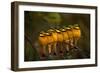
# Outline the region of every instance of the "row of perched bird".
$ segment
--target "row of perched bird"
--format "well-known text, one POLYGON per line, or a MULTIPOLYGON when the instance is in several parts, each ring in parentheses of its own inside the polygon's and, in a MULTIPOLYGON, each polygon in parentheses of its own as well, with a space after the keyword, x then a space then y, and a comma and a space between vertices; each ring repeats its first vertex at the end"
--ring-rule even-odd
POLYGON ((39 42, 42 47, 41 51, 43 52, 41 53, 45 53, 47 47, 45 46, 48 46, 49 55, 52 51, 52 50, 56 52, 58 48, 56 46, 59 41, 60 43, 65 42, 66 43, 67 51, 69 49, 68 46, 71 45, 73 46, 76 45, 78 40, 80 39, 81 35, 81 31, 79 26, 75 24, 75 25, 67 27, 66 27, 59 29, 50 29, 46 32, 42 31, 41 33, 40 31, 39 42))

